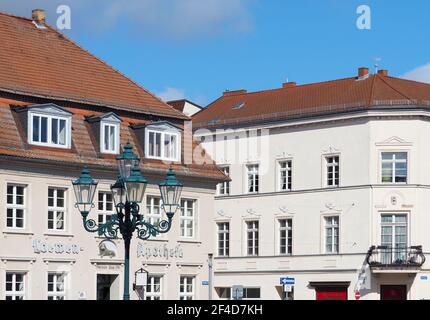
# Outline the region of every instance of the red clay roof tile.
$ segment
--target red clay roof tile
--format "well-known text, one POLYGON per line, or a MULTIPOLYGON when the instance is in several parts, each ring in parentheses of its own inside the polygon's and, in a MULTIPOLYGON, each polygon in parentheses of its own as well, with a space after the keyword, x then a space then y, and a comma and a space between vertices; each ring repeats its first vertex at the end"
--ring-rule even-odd
POLYGON ((419 105, 430 106, 430 84, 423 83, 387 76, 380 73, 361 79, 355 77, 330 81, 248 93, 240 93, 224 95, 212 103, 205 109, 193 116, 193 124, 195 128, 202 127, 215 127, 225 125, 235 125, 252 122, 257 122, 302 117, 325 112, 347 111, 359 108, 369 108, 384 105, 419 105), (232 107, 240 103, 244 103, 243 107, 235 109, 232 107))
POLYGON ((37 29, 32 20, 3 13, 0 13, 0 68, 1 72, 0 83, 0 91, 11 92, 31 96, 41 97, 111 107, 118 109, 181 119, 189 119, 185 115, 179 112, 119 72, 91 54, 47 24, 47 29, 37 29))

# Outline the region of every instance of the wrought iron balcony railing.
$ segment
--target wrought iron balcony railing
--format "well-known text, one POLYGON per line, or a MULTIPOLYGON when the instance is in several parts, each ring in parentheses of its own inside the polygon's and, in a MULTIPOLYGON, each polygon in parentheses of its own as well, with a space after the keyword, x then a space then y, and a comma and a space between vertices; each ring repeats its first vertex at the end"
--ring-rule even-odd
POLYGON ((423 255, 422 246, 401 247, 381 246, 372 246, 369 250, 367 254, 366 260, 370 267, 420 267, 424 264, 426 259, 424 253, 423 255))

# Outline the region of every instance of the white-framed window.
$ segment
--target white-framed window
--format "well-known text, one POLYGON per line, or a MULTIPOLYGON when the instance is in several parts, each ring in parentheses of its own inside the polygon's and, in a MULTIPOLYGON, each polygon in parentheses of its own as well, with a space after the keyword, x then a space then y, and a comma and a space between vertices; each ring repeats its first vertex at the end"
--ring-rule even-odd
POLYGON ((31 144, 45 146, 65 148, 70 148, 70 142, 71 124, 70 117, 64 117, 57 115, 49 115, 30 112, 29 115, 29 143, 31 144))
POLYGON ((408 170, 407 165, 408 167, 408 152, 381 152, 381 183, 407 183, 408 170))
POLYGON ((6 273, 5 292, 5 299, 8 300, 24 300, 26 296, 26 292, 25 291, 26 287, 25 283, 26 279, 26 275, 25 273, 15 272, 11 272, 7 271, 6 273))
POLYGON ((381 215, 381 246, 386 247, 382 252, 381 261, 384 264, 389 264, 405 262, 407 259, 408 235, 408 218, 407 214, 385 214, 385 213, 381 215))
POLYGON ((293 161, 289 160, 278 161, 279 175, 279 183, 278 187, 280 191, 288 191, 292 190, 292 162, 293 161))
POLYGON ((292 219, 280 219, 278 220, 279 226, 279 253, 282 255, 291 255, 292 253, 292 219))
POLYGON ((229 256, 230 234, 230 223, 228 222, 221 222, 217 223, 218 244, 218 256, 222 256, 226 257, 229 256))
POLYGON ((145 296, 145 300, 161 300, 162 298, 162 280, 163 280, 162 276, 154 275, 148 275, 148 279, 145 292, 144 295, 145 296))
POLYGON ((101 153, 117 154, 119 153, 120 137, 119 129, 121 124, 117 123, 114 123, 103 121, 101 121, 100 126, 100 137, 101 137, 100 141, 101 153))
POLYGON ((195 234, 195 211, 196 201, 194 200, 186 199, 182 199, 181 201, 180 224, 180 236, 184 238, 194 238, 195 234))
POLYGON ((257 164, 251 164, 253 165, 248 165, 246 166, 247 170, 247 192, 250 193, 258 193, 259 191, 259 165, 257 164))
POLYGON ((102 191, 98 191, 98 220, 99 224, 103 224, 109 221, 112 217, 112 216, 115 212, 114 204, 113 200, 113 196, 111 192, 102 191))
POLYGON ((194 300, 195 292, 195 276, 180 276, 180 287, 179 294, 180 300, 194 300))
MULTIPOLYGON (((218 184, 218 195, 222 196, 225 195, 229 195, 230 193, 230 181, 225 181, 218 184)), ((230 167, 226 166, 220 168, 225 175, 229 177, 230 175, 230 167)))
POLYGON ((49 187, 48 190, 48 230, 62 231, 65 230, 66 210, 66 200, 65 202, 66 190, 63 188, 49 187))
POLYGON ((146 147, 145 153, 147 158, 153 159, 157 159, 171 161, 180 161, 181 155, 181 135, 179 131, 170 131, 151 129, 146 129, 145 133, 146 137, 145 142, 146 147))
POLYGON ((250 256, 258 256, 259 252, 259 221, 255 220, 251 221, 246 221, 246 235, 247 243, 246 241, 247 249, 247 255, 250 256))
POLYGON ((339 156, 327 156, 325 157, 326 165, 326 186, 329 187, 338 187, 339 185, 340 165, 339 160, 339 156))
POLYGON ((324 218, 325 222, 325 252, 329 254, 335 254, 339 253, 339 216, 330 216, 324 218))
POLYGON ((47 284, 47 299, 50 300, 65 300, 66 298, 66 292, 65 288, 66 280, 66 273, 58 273, 50 272, 48 273, 47 284))
POLYGON ((151 196, 147 196, 147 207, 146 220, 150 223, 154 225, 158 225, 162 218, 162 202, 160 197, 151 196))
POLYGON ((26 190, 26 186, 22 185, 8 183, 7 186, 6 216, 6 227, 10 228, 25 229, 25 215, 26 209, 25 204, 26 190))

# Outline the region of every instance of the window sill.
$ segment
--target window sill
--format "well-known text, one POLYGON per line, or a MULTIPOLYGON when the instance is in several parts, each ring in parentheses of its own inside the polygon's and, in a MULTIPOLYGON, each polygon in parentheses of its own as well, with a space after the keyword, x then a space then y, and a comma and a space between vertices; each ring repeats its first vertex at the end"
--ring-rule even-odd
POLYGON ((173 162, 173 163, 178 162, 178 163, 182 161, 179 159, 173 159, 158 157, 153 157, 147 156, 144 158, 151 160, 158 160, 162 161, 173 162))
POLYGON ((197 240, 193 239, 180 239, 176 241, 179 243, 187 243, 202 244, 202 241, 197 240))
POLYGON ((101 239, 114 241, 117 240, 122 240, 121 234, 119 233, 117 238, 112 239, 110 238, 105 237, 107 236, 101 235, 103 236, 95 235, 94 238, 97 239, 101 239))
POLYGON ((62 145, 48 144, 43 143, 29 142, 29 143, 31 146, 47 148, 57 149, 64 150, 71 149, 70 146, 66 145, 62 145))
POLYGON ((42 235, 47 236, 51 236, 66 237, 70 237, 70 238, 74 237, 74 235, 69 233, 66 233, 62 232, 64 233, 57 232, 59 233, 53 232, 46 232, 42 235))
MULTIPOLYGON (((147 240, 148 241, 163 242, 167 242, 170 240, 166 237, 152 237, 147 240)), ((138 242, 140 240, 141 242, 141 239, 137 238, 138 242)))
POLYGON ((384 185, 408 185, 408 183, 406 182, 382 182, 379 184, 384 185))
POLYGON ((7 235, 8 234, 12 234, 29 235, 34 235, 34 233, 29 231, 23 230, 10 229, 10 230, 8 229, 4 229, 2 233, 7 235))

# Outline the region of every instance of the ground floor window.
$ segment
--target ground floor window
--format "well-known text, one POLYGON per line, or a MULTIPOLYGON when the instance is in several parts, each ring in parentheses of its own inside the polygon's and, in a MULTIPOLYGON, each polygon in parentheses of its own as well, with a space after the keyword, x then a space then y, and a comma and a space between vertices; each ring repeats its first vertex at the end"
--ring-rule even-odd
MULTIPOLYGON (((261 292, 260 288, 244 287, 243 290, 243 294, 242 299, 247 300, 261 299, 261 292)), ((230 287, 217 287, 216 290, 220 299, 231 300, 235 295, 232 294, 232 290, 234 290, 230 287)))
POLYGON ((5 295, 6 300, 24 300, 25 298, 25 274, 23 273, 6 272, 5 295))
POLYGON ((64 273, 48 273, 48 279, 47 288, 48 296, 48 300, 65 300, 65 280, 66 274, 64 273))
POLYGON ((162 296, 162 276, 155 276, 149 275, 145 292, 145 300, 161 300, 162 296))
POLYGON ((261 297, 261 292, 260 288, 244 288, 243 293, 243 299, 260 299, 261 297))
POLYGON ((180 279, 180 300, 194 300, 195 288, 195 277, 193 276, 181 276, 180 279))

